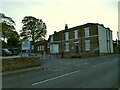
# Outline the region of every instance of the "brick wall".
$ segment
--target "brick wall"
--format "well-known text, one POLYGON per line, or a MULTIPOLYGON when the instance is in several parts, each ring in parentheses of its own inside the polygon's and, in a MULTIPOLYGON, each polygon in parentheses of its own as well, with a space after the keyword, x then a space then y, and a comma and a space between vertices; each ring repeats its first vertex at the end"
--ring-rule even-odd
POLYGON ((99 50, 98 52, 99 48, 99 44, 98 33, 98 24, 93 24, 89 23, 84 25, 74 27, 72 28, 66 29, 68 30, 63 30, 59 32, 54 33, 53 36, 54 40, 53 38, 54 41, 51 43, 58 43, 59 45, 59 53, 58 53, 60 56, 63 51, 64 57, 79 56, 83 57, 98 56, 99 54, 99 50), (90 40, 90 51, 85 51, 85 40, 90 40), (87 28, 85 27, 89 27, 90 37, 86 38, 85 37, 85 33, 84 28, 87 28), (65 52, 65 43, 68 42, 69 42, 69 52, 65 52), (78 30, 78 38, 76 41, 74 38, 74 31, 77 30, 78 30), (67 41, 65 41, 65 32, 69 32, 69 40, 67 41), (78 52, 76 52, 76 49, 75 42, 78 42, 78 52))

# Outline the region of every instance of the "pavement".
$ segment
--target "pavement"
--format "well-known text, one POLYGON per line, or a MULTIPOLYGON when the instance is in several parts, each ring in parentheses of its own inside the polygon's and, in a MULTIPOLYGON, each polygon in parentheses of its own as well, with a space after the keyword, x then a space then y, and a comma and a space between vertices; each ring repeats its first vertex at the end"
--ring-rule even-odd
POLYGON ((118 59, 117 55, 106 55, 108 56, 103 56, 91 58, 84 58, 66 59, 57 58, 43 59, 42 61, 43 65, 40 67, 32 68, 32 69, 14 73, 15 74, 9 74, 3 75, 3 88, 114 88, 118 87, 118 59))

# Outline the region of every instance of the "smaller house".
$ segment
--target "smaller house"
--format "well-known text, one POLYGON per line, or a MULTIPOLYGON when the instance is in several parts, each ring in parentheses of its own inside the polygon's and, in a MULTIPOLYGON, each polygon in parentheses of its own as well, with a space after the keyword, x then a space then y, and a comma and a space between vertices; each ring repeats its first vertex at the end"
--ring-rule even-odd
POLYGON ((41 41, 35 42, 35 51, 38 53, 42 54, 44 54, 42 53, 47 54, 47 40, 45 40, 41 41))

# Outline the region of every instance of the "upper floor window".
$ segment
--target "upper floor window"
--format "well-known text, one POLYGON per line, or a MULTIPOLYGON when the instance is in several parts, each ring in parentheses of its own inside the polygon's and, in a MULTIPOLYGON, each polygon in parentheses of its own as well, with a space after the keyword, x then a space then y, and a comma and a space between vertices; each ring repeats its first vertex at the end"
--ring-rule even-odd
POLYGON ((86 38, 90 36, 89 27, 85 28, 84 27, 85 35, 86 38))
POLYGON ((78 39, 78 30, 75 30, 74 33, 74 38, 77 39, 78 39))
POLYGON ((65 34, 65 40, 67 41, 69 38, 69 33, 67 31, 65 34))

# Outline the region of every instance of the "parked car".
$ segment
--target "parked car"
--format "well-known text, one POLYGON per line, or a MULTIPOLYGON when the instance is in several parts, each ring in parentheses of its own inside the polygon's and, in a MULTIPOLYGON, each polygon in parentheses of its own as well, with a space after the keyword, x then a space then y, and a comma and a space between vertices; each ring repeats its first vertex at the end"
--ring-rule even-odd
POLYGON ((9 51, 11 51, 12 55, 18 55, 19 53, 19 48, 8 48, 9 51))
POLYGON ((12 54, 12 52, 7 49, 2 49, 2 56, 11 56, 12 54))
POLYGON ((12 55, 14 55, 14 50, 10 48, 7 50, 11 51, 12 55))

